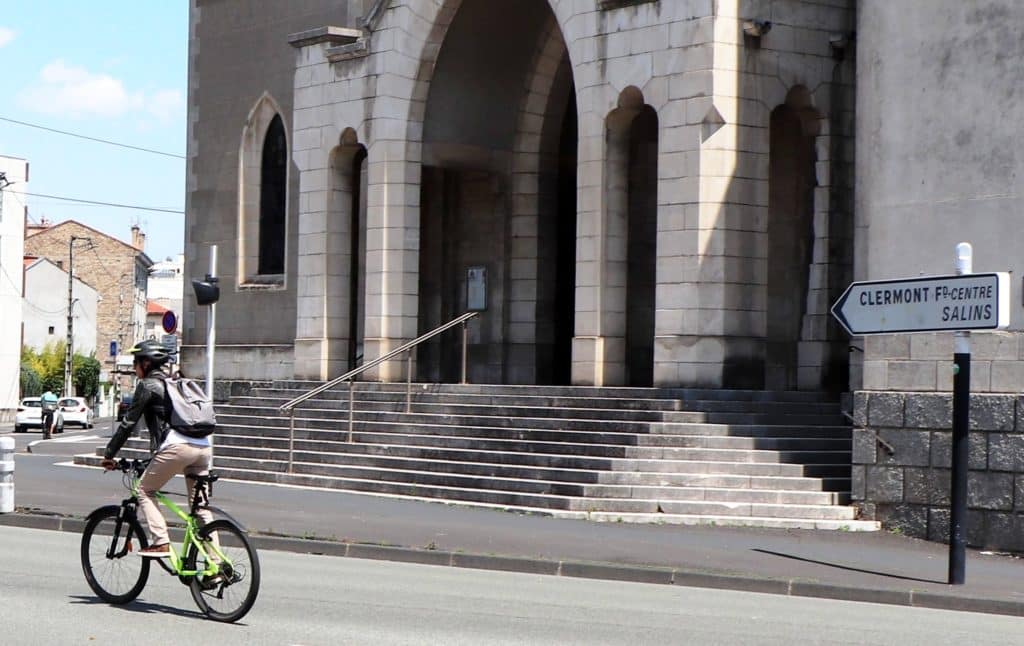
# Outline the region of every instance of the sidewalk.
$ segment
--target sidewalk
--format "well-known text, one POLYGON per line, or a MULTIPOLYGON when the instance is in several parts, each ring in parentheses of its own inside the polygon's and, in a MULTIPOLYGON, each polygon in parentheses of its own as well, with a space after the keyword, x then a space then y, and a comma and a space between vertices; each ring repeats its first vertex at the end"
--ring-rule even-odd
MULTIPOLYGON (((431 502, 239 482, 221 481, 215 485, 214 502, 256 534, 261 548, 442 565, 741 590, 1024 616, 1024 559, 969 550, 965 586, 946 586, 948 548, 944 545, 911 539, 886 532, 862 533, 803 530, 608 524, 515 514, 489 509, 454 506, 431 502)), ((117 476, 92 469, 51 466, 62 458, 17 455, 16 501, 19 513, 0 515, 0 524, 80 531, 85 514, 101 504, 116 503, 125 495, 117 476)), ((184 491, 184 483, 177 479, 169 490, 184 491)))

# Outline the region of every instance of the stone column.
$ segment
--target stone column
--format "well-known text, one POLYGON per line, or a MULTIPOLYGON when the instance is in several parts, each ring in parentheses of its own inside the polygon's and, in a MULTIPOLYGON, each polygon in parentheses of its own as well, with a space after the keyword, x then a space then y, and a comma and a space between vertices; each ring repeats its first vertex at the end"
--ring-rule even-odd
MULTIPOLYGON (((573 341, 572 384, 601 386, 622 384, 625 377, 624 351, 625 255, 625 222, 622 212, 617 226, 606 200, 621 197, 620 202, 625 202, 625 186, 606 187, 610 170, 623 160, 605 162, 605 116, 589 111, 581 114, 579 127, 578 212, 576 266, 576 299, 575 332, 573 341)), ((580 105, 588 105, 581 98, 580 105)))
MULTIPOLYGON (((364 362, 368 362, 417 337, 418 310, 420 222, 420 162, 405 155, 406 147, 390 146, 379 140, 369 148, 366 255, 366 317, 365 321, 364 362)), ((366 373, 367 378, 388 381, 405 379, 405 360, 403 356, 366 373)), ((393 120, 394 127, 405 129, 403 121, 393 120)))

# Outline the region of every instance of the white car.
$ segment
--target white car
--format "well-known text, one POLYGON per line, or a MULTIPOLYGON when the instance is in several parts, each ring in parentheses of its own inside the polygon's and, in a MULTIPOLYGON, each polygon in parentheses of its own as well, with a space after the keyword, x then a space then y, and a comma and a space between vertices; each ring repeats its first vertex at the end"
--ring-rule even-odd
POLYGON ((93 428, 94 413, 83 398, 78 397, 61 399, 58 404, 63 416, 63 424, 75 424, 79 425, 83 428, 93 428))
MULTIPOLYGON (((42 428, 42 414, 41 401, 40 397, 26 397, 19 403, 16 414, 15 423, 15 432, 24 432, 29 428, 42 428)), ((55 432, 63 432, 64 421, 62 412, 59 406, 54 415, 55 432)))

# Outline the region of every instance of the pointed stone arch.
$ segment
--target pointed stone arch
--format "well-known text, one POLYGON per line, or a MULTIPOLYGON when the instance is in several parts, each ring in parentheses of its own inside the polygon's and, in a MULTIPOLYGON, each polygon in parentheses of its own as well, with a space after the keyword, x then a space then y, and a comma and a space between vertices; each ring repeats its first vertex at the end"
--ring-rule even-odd
POLYGON ((818 192, 816 137, 821 133, 822 118, 813 105, 810 93, 805 86, 797 85, 788 91, 785 101, 771 111, 769 129, 769 201, 767 234, 765 387, 772 389, 797 389, 801 384, 801 353, 807 354, 807 343, 816 335, 807 322, 821 308, 817 298, 820 291, 811 289, 822 267, 815 265, 816 245, 820 244, 816 232, 816 220, 818 192))
POLYGON ((301 214, 298 245, 298 315, 295 348, 295 369, 297 377, 321 380, 333 378, 354 367, 362 354, 362 341, 364 336, 367 178, 367 151, 353 128, 345 128, 338 138, 338 142, 327 154, 327 167, 323 190, 305 192, 307 207, 301 214))
POLYGON ((290 160, 288 127, 279 104, 269 93, 264 92, 249 112, 242 134, 239 155, 238 196, 237 274, 240 287, 284 287, 287 263, 288 199, 288 188, 290 160))
POLYGON ((620 93, 617 106, 606 118, 603 231, 601 262, 602 286, 600 290, 602 334, 607 351, 607 383, 646 386, 653 385, 658 211, 658 114, 646 101, 642 92, 636 86, 628 86, 620 93))

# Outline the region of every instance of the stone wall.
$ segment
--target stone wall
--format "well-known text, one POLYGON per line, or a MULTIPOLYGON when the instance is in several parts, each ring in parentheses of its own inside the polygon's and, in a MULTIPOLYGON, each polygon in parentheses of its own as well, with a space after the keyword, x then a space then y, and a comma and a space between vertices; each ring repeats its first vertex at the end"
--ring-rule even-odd
MULTIPOLYGON (((864 517, 882 521, 885 528, 928 540, 948 541, 949 526, 952 407, 952 393, 862 391, 855 394, 852 481, 852 499, 861 507, 864 517)), ((1014 394, 972 394, 970 416, 968 494, 968 544, 973 546, 1006 550, 1024 550, 1024 397, 1014 394)))

